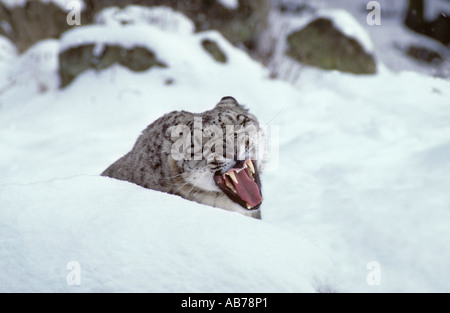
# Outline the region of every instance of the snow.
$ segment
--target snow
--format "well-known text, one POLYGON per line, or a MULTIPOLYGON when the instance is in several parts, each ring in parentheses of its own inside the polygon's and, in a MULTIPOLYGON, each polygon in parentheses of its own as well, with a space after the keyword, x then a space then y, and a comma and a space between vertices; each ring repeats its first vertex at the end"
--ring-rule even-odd
POLYGON ((2 205, 13 202, 13 206, 2 206, 0 231, 2 242, 0 265, 2 269, 2 291, 39 292, 110 292, 211 292, 235 292, 240 290, 274 292, 282 291, 289 292, 300 290, 312 292, 317 288, 326 289, 328 281, 323 281, 323 268, 332 267, 330 259, 312 243, 289 231, 220 210, 185 203, 183 199, 154 191, 149 191, 128 183, 96 177, 82 176, 25 186, 9 186, 1 191, 2 205), (77 262, 80 267, 80 285, 71 286, 66 283, 66 278, 69 273, 65 266, 70 262, 77 262), (290 258, 279 258, 287 254, 290 258))
POLYGON ((184 15, 167 7, 156 7, 148 8, 132 5, 130 5, 122 9, 115 7, 106 8, 100 12, 95 17, 95 19, 98 24, 102 24, 110 26, 115 26, 127 24, 140 24, 145 26, 149 24, 154 25, 163 30, 177 33, 184 32, 188 34, 195 32, 195 25, 191 20, 186 19, 184 15))
MULTIPOLYGON (((0 95, 0 292, 99 292, 317 292, 450 292, 450 248, 447 242, 450 232, 450 175, 450 137, 450 81, 410 71, 394 72, 382 64, 376 75, 361 76, 303 68, 295 84, 270 78, 268 70, 229 43, 216 31, 195 33, 163 23, 145 24, 133 13, 134 23, 121 26, 106 25, 84 26, 67 33, 59 40, 42 41, 20 57, 11 51, 8 59, 0 59, 0 95), (279 161, 262 175, 263 191, 262 220, 257 220, 98 175, 109 165, 131 149, 140 133, 153 120, 172 110, 204 111, 213 107, 222 96, 232 95, 251 110, 270 131, 273 125, 279 128, 278 151, 279 161), (63 90, 52 87, 38 89, 39 83, 57 81, 57 50, 93 41, 150 47, 169 66, 136 73, 117 65, 100 72, 86 71, 63 90), (227 64, 216 63, 200 45, 203 38, 214 39, 227 56, 227 64), (70 264, 80 264, 80 285, 69 285, 70 264), (371 264, 379 264, 380 281, 370 284, 371 264), (133 34, 131 29, 142 31, 142 35, 133 34)), ((181 22, 174 16, 175 25, 189 25, 188 21, 181 22)), ((170 21, 170 12, 165 10, 165 21, 170 21)))
POLYGON ((218 0, 219 3, 226 8, 231 9, 229 10, 234 10, 239 8, 239 1, 237 0, 218 0))
POLYGON ((2 63, 0 63, 1 67, 2 66, 7 62, 5 61, 9 61, 13 59, 17 56, 17 50, 13 43, 10 40, 5 37, 1 36, 0 39, 0 59, 2 63))
POLYGON ((11 98, 18 97, 22 99, 34 97, 36 92, 43 92, 57 89, 59 85, 59 80, 57 74, 59 42, 53 39, 49 39, 40 41, 29 49, 19 57, 17 57, 17 52, 10 48, 3 50, 8 52, 5 58, 5 62, 0 65, 3 74, 0 78, 0 92, 10 93, 11 98), (20 88, 10 88, 17 85, 20 88))

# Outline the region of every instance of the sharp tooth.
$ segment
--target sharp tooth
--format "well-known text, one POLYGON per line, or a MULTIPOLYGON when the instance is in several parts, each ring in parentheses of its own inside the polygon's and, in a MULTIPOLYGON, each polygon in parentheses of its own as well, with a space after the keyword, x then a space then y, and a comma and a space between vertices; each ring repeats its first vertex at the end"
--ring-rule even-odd
POLYGON ((255 170, 253 164, 251 160, 249 160, 247 164, 249 167, 253 175, 255 172, 255 170))
POLYGON ((254 174, 252 173, 250 168, 248 167, 247 166, 246 171, 247 175, 254 181, 255 181, 254 174))
POLYGON ((226 174, 232 179, 235 184, 238 184, 238 181, 236 177, 234 172, 233 171, 231 172, 226 174))
POLYGON ((229 189, 230 188, 234 193, 237 193, 235 188, 234 187, 231 182, 230 182, 226 179, 225 178, 225 183, 229 189))
POLYGON ((253 207, 248 203, 246 203, 247 209, 251 209, 253 207))

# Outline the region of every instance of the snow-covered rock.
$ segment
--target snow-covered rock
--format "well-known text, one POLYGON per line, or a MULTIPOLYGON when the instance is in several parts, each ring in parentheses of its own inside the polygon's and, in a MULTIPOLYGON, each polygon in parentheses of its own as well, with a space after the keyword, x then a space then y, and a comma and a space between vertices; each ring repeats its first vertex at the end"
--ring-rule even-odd
POLYGON ((320 17, 312 21, 302 29, 294 31, 287 36, 288 48, 285 54, 302 63, 328 70, 336 70, 358 74, 374 74, 376 71, 376 62, 373 55, 367 52, 368 47, 367 43, 361 44, 361 42, 355 39, 355 31, 351 32, 350 36, 346 33, 349 33, 348 29, 354 30, 358 28, 353 25, 348 25, 346 18, 345 23, 339 24, 344 19, 338 14, 339 19, 331 19, 320 17))
POLYGON ((367 32, 351 14, 341 9, 306 9, 297 15, 283 14, 273 10, 269 18, 271 26, 263 35, 262 45, 258 48, 261 57, 266 60, 273 76, 289 80, 293 80, 305 65, 317 67, 328 70, 338 70, 358 74, 374 74, 377 70, 377 61, 372 42, 367 32))
POLYGON ((355 40, 361 45, 365 52, 370 53, 374 53, 374 48, 373 43, 368 33, 348 11, 340 9, 323 9, 317 11, 315 15, 315 19, 322 18, 326 19, 331 21, 334 27, 346 36, 355 40))
MULTIPOLYGON (((97 70, 103 70, 114 64, 119 64, 135 71, 142 71, 154 67, 176 66, 180 59, 179 55, 182 50, 185 57, 189 58, 205 54, 199 54, 200 49, 210 54, 217 62, 225 62, 226 56, 220 48, 221 43, 226 41, 213 31, 194 34, 194 25, 190 20, 180 13, 165 7, 148 8, 135 6, 130 6, 122 10, 117 8, 106 9, 97 15, 97 20, 99 24, 76 28, 65 33, 60 40, 59 70, 63 88, 79 75, 89 69, 97 70), (220 37, 219 41, 208 39, 213 37, 220 37), (217 53, 221 54, 217 60, 217 53), (161 45, 164 40, 167 44, 161 45)), ((199 59, 198 62, 206 62, 199 59)))

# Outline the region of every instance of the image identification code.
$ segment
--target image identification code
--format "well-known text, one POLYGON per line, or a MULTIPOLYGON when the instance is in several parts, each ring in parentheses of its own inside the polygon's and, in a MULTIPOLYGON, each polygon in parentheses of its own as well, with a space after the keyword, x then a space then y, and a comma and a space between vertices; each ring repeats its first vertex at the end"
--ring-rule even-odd
POLYGON ((209 299, 208 300, 202 299, 194 299, 190 297, 187 299, 182 300, 181 305, 182 308, 206 308, 213 311, 214 307, 235 308, 263 308, 267 307, 267 298, 251 297, 229 297, 224 300, 226 301, 220 301, 209 299))
POLYGON ((226 302, 223 307, 250 307, 248 308, 255 307, 267 307, 267 298, 248 298, 243 297, 239 298, 227 298, 226 302))

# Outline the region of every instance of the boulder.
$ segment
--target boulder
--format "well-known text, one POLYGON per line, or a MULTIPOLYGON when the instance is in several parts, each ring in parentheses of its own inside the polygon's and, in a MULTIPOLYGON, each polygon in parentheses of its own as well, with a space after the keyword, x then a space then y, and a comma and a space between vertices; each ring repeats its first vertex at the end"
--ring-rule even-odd
POLYGON ((439 65, 443 63, 443 58, 438 52, 431 49, 427 47, 422 46, 410 45, 406 52, 408 56, 409 56, 419 61, 435 65, 439 65))
POLYGON ((97 71, 105 69, 115 64, 119 64, 137 72, 147 70, 154 66, 159 67, 167 67, 164 63, 158 61, 154 53, 146 47, 141 47, 137 46, 132 48, 128 48, 112 45, 105 45, 101 53, 96 53, 95 44, 89 44, 69 48, 59 54, 59 71, 61 87, 65 87, 71 83, 75 78, 86 70, 93 69, 97 71))
POLYGON ((215 41, 209 40, 210 39, 205 39, 201 42, 202 46, 217 62, 221 63, 225 63, 227 62, 227 58, 225 54, 220 48, 215 41))
POLYGON ((343 33, 330 19, 320 17, 310 22, 305 28, 291 32, 287 37, 288 48, 286 54, 292 58, 302 63, 328 70, 336 70, 358 74, 374 74, 376 71, 376 63, 373 56, 364 49, 363 45, 354 38, 343 33))
POLYGON ((0 1, 0 34, 11 40, 16 46, 19 52, 22 53, 40 40, 52 38, 59 38, 61 34, 72 27, 67 22, 67 13, 59 6, 50 1, 45 2, 37 1, 27 1, 22 5, 18 4, 14 6, 8 6, 0 1))

